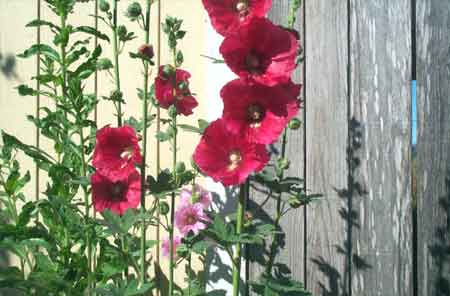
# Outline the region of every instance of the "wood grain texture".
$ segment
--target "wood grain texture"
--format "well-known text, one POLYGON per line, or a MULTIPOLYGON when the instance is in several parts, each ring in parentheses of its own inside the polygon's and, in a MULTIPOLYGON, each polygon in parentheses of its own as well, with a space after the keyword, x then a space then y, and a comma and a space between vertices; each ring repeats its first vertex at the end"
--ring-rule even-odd
POLYGON ((431 295, 441 296, 450 294, 450 234, 450 187, 448 182, 450 165, 450 74, 449 70, 450 54, 449 46, 450 42, 450 2, 444 1, 420 0, 417 7, 417 104, 418 129, 417 148, 417 186, 418 228, 418 281, 419 295, 431 295))
MULTIPOLYGON (((304 213, 303 209, 299 209, 291 211, 282 218, 281 224, 281 228, 285 233, 282 242, 284 248, 278 255, 276 259, 276 263, 285 264, 291 272, 294 279, 303 282, 305 261, 304 254, 304 243, 305 239, 304 228, 304 213)), ((288 144, 286 148, 287 157, 292 163, 286 175, 304 178, 303 174, 304 168, 303 164, 304 160, 304 126, 298 130, 288 130, 288 144)), ((289 0, 278 0, 273 2, 272 8, 269 14, 271 21, 276 24, 286 26, 290 7, 289 0)), ((248 268, 249 280, 255 280, 264 270, 264 266, 256 263, 250 263, 248 268)), ((275 215, 276 204, 276 200, 271 200, 267 204, 258 214, 264 215, 266 220, 275 215)), ((255 209, 256 205, 265 199, 265 196, 254 191, 251 191, 251 199, 255 202, 250 204, 250 208, 255 209)), ((302 34, 303 10, 301 7, 297 14, 296 22, 294 28, 302 34)), ((301 64, 294 73, 292 78, 295 83, 302 83, 303 79, 303 68, 301 64)), ((303 110, 301 110, 297 116, 303 123, 303 110)), ((300 44, 304 44, 304 36, 301 36, 300 44)), ((277 150, 281 149, 278 143, 273 149, 277 150)))
POLYGON ((351 1, 350 51, 351 57, 351 116, 360 128, 360 135, 356 134, 360 149, 354 147, 354 156, 359 159, 360 165, 351 170, 353 174, 352 214, 355 218, 352 236, 351 252, 353 261, 352 270, 352 290, 350 295, 412 296, 412 261, 411 174, 411 152, 410 119, 411 97, 410 89, 411 69, 411 11, 410 0, 377 0, 375 1, 351 1))
POLYGON ((308 258, 307 265, 307 277, 308 289, 315 295, 341 295, 346 276, 345 263, 345 256, 338 251, 344 244, 346 235, 345 230, 346 221, 341 217, 340 212, 346 202, 339 197, 338 190, 346 187, 347 174, 346 153, 347 129, 347 83, 346 79, 347 35, 346 29, 347 19, 347 9, 345 1, 337 0, 315 0, 305 2, 306 8, 305 14, 306 20, 306 95, 307 99, 306 118, 307 188, 310 192, 323 194, 323 198, 308 208, 307 227, 308 258))

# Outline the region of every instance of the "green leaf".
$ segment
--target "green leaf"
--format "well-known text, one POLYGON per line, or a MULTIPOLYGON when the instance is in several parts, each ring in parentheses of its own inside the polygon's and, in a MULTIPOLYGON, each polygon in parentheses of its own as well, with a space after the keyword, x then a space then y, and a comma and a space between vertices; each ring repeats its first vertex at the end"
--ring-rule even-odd
POLYGON ((20 96, 35 96, 39 93, 37 91, 24 84, 20 85, 15 88, 17 89, 20 96))
POLYGON ((88 26, 79 26, 81 27, 76 27, 74 30, 74 32, 81 32, 92 35, 102 40, 108 41, 108 42, 110 41, 109 37, 105 34, 104 34, 92 27, 88 26))
POLYGON ((31 219, 35 211, 36 207, 34 202, 28 202, 23 206, 18 218, 17 227, 23 227, 27 225, 31 219))
POLYGON ((27 58, 35 55, 39 53, 43 54, 51 60, 59 63, 60 61, 60 57, 57 51, 55 50, 51 47, 47 45, 43 44, 37 44, 33 45, 22 53, 17 55, 20 58, 27 58))
POLYGON ((33 27, 46 26, 50 26, 48 27, 58 30, 56 31, 60 31, 60 27, 48 21, 37 19, 35 19, 27 24, 26 27, 33 27))

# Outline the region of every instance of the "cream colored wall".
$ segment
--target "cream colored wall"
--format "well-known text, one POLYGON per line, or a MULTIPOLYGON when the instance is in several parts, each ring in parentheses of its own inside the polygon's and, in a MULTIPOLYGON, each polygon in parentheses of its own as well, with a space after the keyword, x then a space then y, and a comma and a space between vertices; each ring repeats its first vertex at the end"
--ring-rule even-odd
MULTIPOLYGON (((30 77, 36 74, 36 59, 14 59, 15 65, 11 73, 5 71, 5 59, 13 56, 36 42, 36 29, 25 28, 25 24, 37 17, 37 6, 38 0, 0 0, 0 53, 2 57, 0 64, 1 71, 0 76, 0 128, 15 135, 20 139, 29 144, 35 144, 36 128, 26 119, 26 115, 35 114, 36 100, 30 97, 19 97, 14 87, 22 83, 32 84, 30 77)), ((197 94, 196 97, 199 102, 199 107, 195 109, 195 116, 181 118, 181 123, 195 124, 197 119, 206 117, 205 76, 205 71, 208 61, 200 56, 204 51, 206 40, 206 32, 205 27, 207 19, 200 0, 163 0, 161 4, 161 19, 168 15, 175 16, 184 20, 183 28, 189 32, 180 44, 184 54, 185 60, 183 68, 191 72, 191 91, 197 94)), ((141 105, 136 93, 136 88, 142 88, 143 81, 141 63, 128 57, 128 52, 135 51, 143 42, 143 37, 137 24, 130 24, 122 14, 132 0, 121 0, 120 7, 119 22, 125 22, 129 30, 136 32, 139 38, 128 43, 120 60, 121 83, 126 103, 124 107, 125 117, 132 116, 139 118, 141 113, 141 105)), ((94 3, 78 4, 75 15, 70 16, 69 23, 78 24, 94 25, 94 19, 88 15, 94 14, 94 3)), ((179 138, 179 158, 189 164, 189 159, 198 140, 193 134, 182 133, 179 138)), ((98 107, 98 127, 108 124, 115 124, 113 107, 107 102, 101 102, 98 107)), ((27 198, 31 199, 35 198, 36 191, 35 187, 36 177, 34 164, 26 157, 19 156, 24 170, 30 170, 32 180, 26 189, 27 198)), ((148 146, 148 161, 151 173, 155 173, 156 145, 152 126, 148 146)), ((99 95, 108 95, 114 86, 108 77, 102 73, 98 80, 99 95)), ((155 2, 151 16, 151 43, 156 46, 157 15, 155 2)), ((168 167, 171 162, 171 153, 168 146, 164 144, 162 148, 162 168, 168 167)), ((167 50, 166 40, 162 33, 161 56, 161 64, 171 63, 170 57, 166 54, 167 50)), ((42 0, 42 19, 56 20, 42 0)), ((105 55, 111 58, 112 53, 110 45, 101 42, 105 55)), ((52 150, 51 143, 41 138, 41 147, 48 151, 52 150)), ((51 43, 49 32, 43 29, 41 41, 51 43)), ((41 98, 42 105, 51 107, 52 103, 45 98, 41 98)), ((45 176, 42 176, 39 191, 42 191, 45 185, 45 176)), ((179 281, 184 277, 183 272, 176 272, 179 281)), ((100 25, 100 30, 110 33, 104 25, 100 25)), ((167 260, 162 258, 163 267, 167 268, 167 260)), ((94 90, 94 83, 87 85, 89 90, 94 90)), ((157 69, 152 69, 153 75, 157 69)), ((154 237, 154 231, 149 235, 154 237)), ((165 117, 165 110, 161 113, 165 117)), ((143 0, 140 3, 145 7, 143 0)))

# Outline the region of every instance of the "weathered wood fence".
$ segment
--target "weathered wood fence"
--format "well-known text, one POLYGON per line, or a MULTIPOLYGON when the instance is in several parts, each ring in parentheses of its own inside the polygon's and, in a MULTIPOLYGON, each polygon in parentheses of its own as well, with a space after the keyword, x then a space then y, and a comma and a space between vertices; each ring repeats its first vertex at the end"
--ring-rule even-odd
MULTIPOLYGON (((302 175, 310 192, 325 194, 322 200, 290 215, 281 227, 286 231, 285 246, 281 258, 297 279, 304 280, 314 295, 381 295, 385 296, 412 295, 450 295, 450 175, 450 1, 441 0, 400 0, 396 1, 382 0, 304 0, 297 28, 301 32, 305 55, 304 67, 298 70, 297 81, 304 83, 304 124, 302 132, 290 133, 289 152, 291 158, 296 160, 290 171, 302 175), (411 81, 417 77, 417 150, 413 144, 413 125, 411 81)), ((275 1, 270 17, 277 22, 283 22, 288 12, 288 1, 275 1)), ((258 265, 251 263, 249 277, 262 270, 258 265)), ((274 213, 273 204, 264 211, 274 213)))
MULTIPOLYGON (((450 13, 450 0, 390 0, 303 0, 296 27, 300 31, 305 55, 304 63, 294 78, 303 84, 304 111, 299 115, 304 122, 302 130, 290 133, 288 152, 293 161, 290 170, 305 179, 309 193, 323 193, 323 199, 289 215, 282 225, 287 234, 281 260, 298 280, 305 281, 313 295, 334 296, 348 295, 419 296, 450 295, 450 13), (411 80, 417 78, 417 149, 412 146, 413 129, 411 80)), ((16 69, 14 59, 8 56, 26 48, 36 37, 34 30, 14 38, 9 37, 28 21, 37 17, 36 1, 0 0, 1 15, 0 64, 2 72, 0 96, 1 128, 9 128, 21 138, 35 139, 36 134, 18 123, 23 121, 23 114, 32 114, 36 105, 12 100, 16 96, 11 86, 28 78, 37 65, 19 61, 16 69)), ((199 0, 162 0, 166 11, 175 14, 182 9, 197 37, 191 41, 197 46, 186 60, 194 60, 207 41, 200 26, 207 21, 206 14, 189 13, 201 9, 199 0)), ((270 16, 276 23, 284 23, 289 7, 289 0, 275 0, 270 16)), ((249 278, 262 269, 255 263, 249 263, 249 278)), ((132 78, 125 78, 126 88, 133 89, 136 83, 132 78)), ((273 213, 273 204, 262 209, 268 214, 273 213)), ((94 13, 94 5, 90 11, 83 11, 80 18, 94 13)), ((99 113, 99 122, 109 121, 99 113)), ((199 78, 196 85, 208 84, 199 78)), ((189 65, 200 65, 196 59, 189 65)), ((36 176, 33 185, 39 184, 36 176)))

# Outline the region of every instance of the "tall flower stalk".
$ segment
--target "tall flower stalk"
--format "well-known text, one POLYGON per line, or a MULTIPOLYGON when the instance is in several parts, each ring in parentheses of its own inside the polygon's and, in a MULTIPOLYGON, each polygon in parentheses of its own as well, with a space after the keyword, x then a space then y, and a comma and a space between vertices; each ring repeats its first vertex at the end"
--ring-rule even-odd
POLYGON ((113 0, 113 21, 112 25, 113 33, 113 45, 114 67, 115 93, 115 96, 118 96, 119 98, 116 103, 117 109, 117 123, 119 127, 122 125, 122 97, 120 81, 119 60, 119 54, 120 54, 118 46, 119 41, 118 22, 118 10, 117 8, 118 0, 113 0))
MULTIPOLYGON (((142 146, 142 153, 141 176, 141 211, 142 215, 141 236, 141 251, 140 255, 141 259, 141 270, 140 277, 141 285, 145 284, 146 278, 146 259, 145 255, 146 251, 146 224, 144 216, 146 209, 145 197, 146 193, 146 167, 147 145, 147 141, 148 103, 148 99, 149 61, 144 61, 144 80, 142 110, 143 129, 142 146)), ((151 0, 147 0, 146 12, 144 22, 145 40, 145 44, 149 49, 150 23, 150 18, 151 0)))
MULTIPOLYGON (((239 294, 240 281, 241 261, 241 243, 237 242, 235 246, 234 255, 232 276, 233 292, 233 296, 238 296, 239 294)), ((237 206, 236 217, 236 234, 239 235, 241 234, 243 226, 244 212, 245 211, 247 195, 246 184, 248 181, 246 183, 240 186, 239 198, 237 206)))

